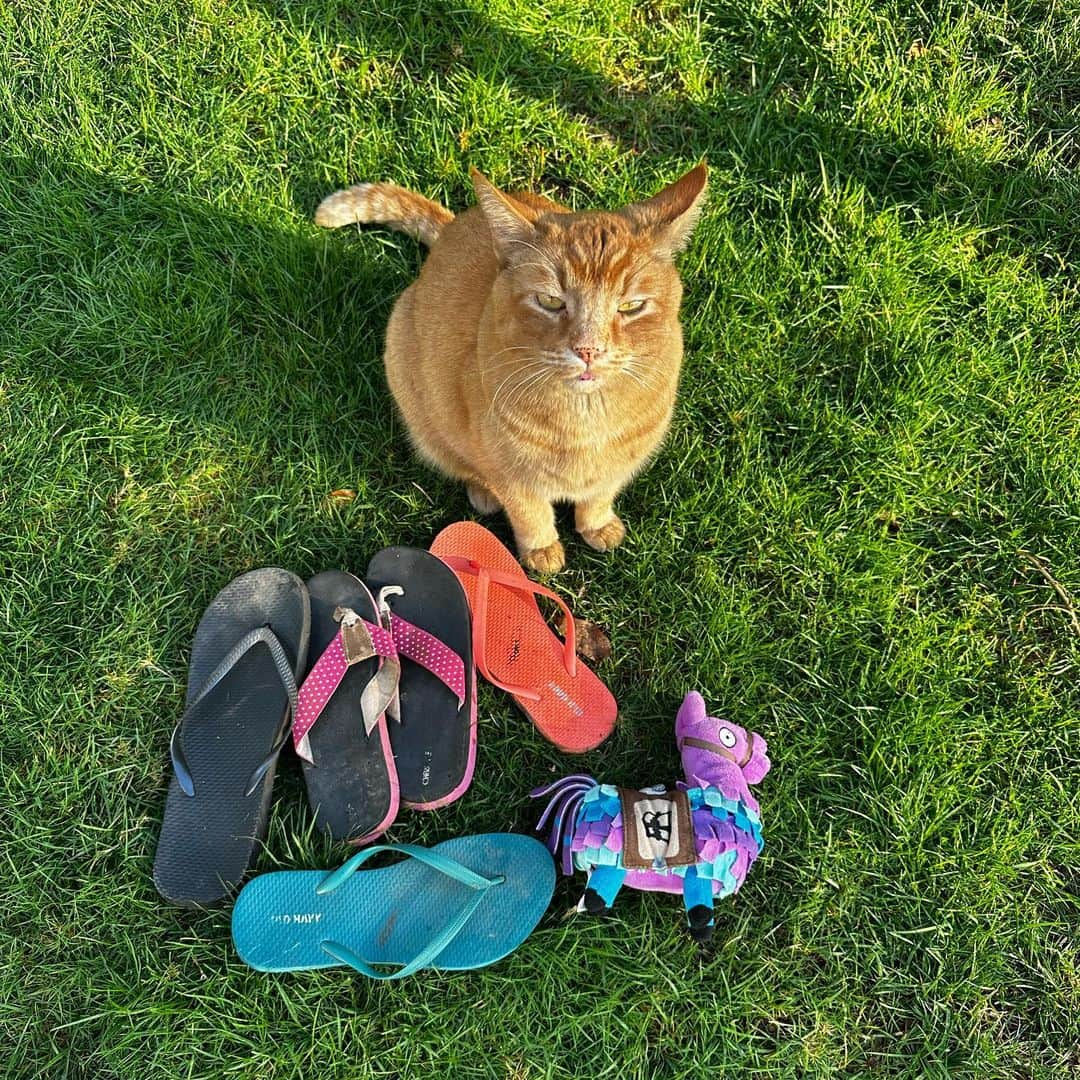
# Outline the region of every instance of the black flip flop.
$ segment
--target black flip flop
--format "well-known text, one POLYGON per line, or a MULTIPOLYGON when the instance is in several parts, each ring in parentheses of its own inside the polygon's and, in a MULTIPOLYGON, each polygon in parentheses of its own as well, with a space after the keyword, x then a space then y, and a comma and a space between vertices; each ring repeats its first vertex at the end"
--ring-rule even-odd
POLYGON ((447 805, 461 796, 471 783, 475 763, 477 710, 469 607, 465 593, 455 574, 441 560, 422 549, 392 546, 374 555, 365 577, 372 594, 384 596, 391 613, 388 621, 400 659, 399 721, 390 720, 389 729, 403 803, 413 809, 428 810, 447 805))
POLYGON ((396 655, 390 634, 381 626, 378 607, 362 581, 343 571, 326 571, 315 576, 307 582, 312 612, 311 666, 301 690, 293 734, 295 748, 302 761, 309 799, 318 827, 338 840, 364 844, 381 834, 395 819, 399 804, 398 782, 384 714, 396 691, 398 671, 396 655))
POLYGON ((170 748, 173 768, 153 871, 154 884, 165 899, 186 907, 210 907, 223 901, 245 876, 265 835, 277 756, 287 740, 297 697, 296 680, 307 659, 310 613, 306 587, 298 577, 279 568, 263 568, 238 576, 215 597, 200 620, 192 647, 185 712, 173 733, 170 748))

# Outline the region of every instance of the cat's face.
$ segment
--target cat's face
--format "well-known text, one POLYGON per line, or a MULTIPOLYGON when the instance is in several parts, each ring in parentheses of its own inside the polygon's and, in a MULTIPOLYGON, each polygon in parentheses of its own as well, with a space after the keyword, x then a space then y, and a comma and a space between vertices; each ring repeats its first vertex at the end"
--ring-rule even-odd
POLYGON ((686 240, 697 218, 706 183, 703 165, 653 199, 617 211, 580 213, 542 212, 491 187, 481 176, 474 178, 502 268, 493 293, 502 355, 491 358, 505 370, 523 371, 531 386, 544 386, 572 394, 600 393, 625 381, 647 391, 681 361, 681 332, 678 318, 683 286, 671 258, 686 240))

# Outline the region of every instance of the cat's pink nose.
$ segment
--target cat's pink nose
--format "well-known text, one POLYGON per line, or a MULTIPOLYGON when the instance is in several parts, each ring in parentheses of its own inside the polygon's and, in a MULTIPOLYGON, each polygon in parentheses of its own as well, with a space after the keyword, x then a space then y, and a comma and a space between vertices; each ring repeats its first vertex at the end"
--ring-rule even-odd
POLYGON ((604 350, 600 348, 588 346, 575 346, 572 351, 589 367, 598 359, 603 355, 604 350))

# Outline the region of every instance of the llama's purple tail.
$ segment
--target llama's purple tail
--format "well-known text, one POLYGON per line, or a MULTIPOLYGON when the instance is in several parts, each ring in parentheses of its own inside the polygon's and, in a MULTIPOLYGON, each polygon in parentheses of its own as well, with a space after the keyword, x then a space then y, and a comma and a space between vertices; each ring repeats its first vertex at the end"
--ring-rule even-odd
POLYGON ((541 832, 550 819, 550 830, 546 843, 553 855, 560 860, 564 874, 569 875, 573 873, 571 843, 577 815, 585 794, 597 785, 597 781, 586 774, 576 774, 561 779, 549 785, 533 790, 529 796, 533 798, 551 797, 536 827, 536 832, 541 832))

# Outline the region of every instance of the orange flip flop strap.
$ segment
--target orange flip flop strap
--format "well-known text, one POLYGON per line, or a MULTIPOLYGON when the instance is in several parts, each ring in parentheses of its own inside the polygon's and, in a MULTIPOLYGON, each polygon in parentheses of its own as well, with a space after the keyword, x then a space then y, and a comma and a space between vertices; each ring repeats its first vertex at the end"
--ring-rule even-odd
POLYGON ((574 620, 569 608, 558 594, 535 583, 525 576, 491 569, 471 559, 444 554, 441 558, 452 570, 476 575, 478 582, 476 601, 473 610, 473 653, 476 666, 489 682, 515 696, 531 701, 540 701, 540 694, 532 689, 507 683, 495 676, 488 667, 486 653, 487 612, 489 588, 491 582, 528 594, 542 595, 554 601, 564 613, 566 630, 564 638, 563 663, 570 677, 576 676, 577 662, 574 620))

